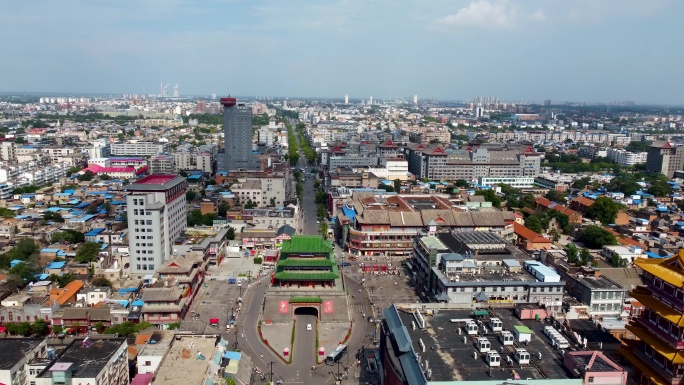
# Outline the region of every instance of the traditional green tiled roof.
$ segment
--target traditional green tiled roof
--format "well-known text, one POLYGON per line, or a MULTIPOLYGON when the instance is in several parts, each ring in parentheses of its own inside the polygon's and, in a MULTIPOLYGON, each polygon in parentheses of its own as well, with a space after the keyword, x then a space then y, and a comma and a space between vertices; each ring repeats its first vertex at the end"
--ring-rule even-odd
POLYGON ((275 273, 275 279, 282 280, 291 280, 289 281, 298 280, 333 280, 338 278, 337 274, 330 272, 304 272, 286 271, 275 273))
POLYGON ((295 296, 297 297, 291 297, 289 301, 291 303, 321 303, 322 299, 319 297, 295 296))
POLYGON ((281 248, 281 253, 331 253, 333 250, 332 245, 329 241, 325 241, 321 236, 313 236, 297 235, 292 237, 292 239, 284 241, 281 248))
POLYGON ((278 261, 278 266, 281 267, 329 267, 334 265, 335 263, 329 259, 315 258, 288 258, 283 260, 278 261))

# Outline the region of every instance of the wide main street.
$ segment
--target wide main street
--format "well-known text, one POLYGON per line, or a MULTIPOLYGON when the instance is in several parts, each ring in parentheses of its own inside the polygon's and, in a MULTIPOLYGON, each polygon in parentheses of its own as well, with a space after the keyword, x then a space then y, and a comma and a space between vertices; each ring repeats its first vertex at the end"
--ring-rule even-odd
MULTIPOLYGON (((251 356, 255 366, 259 367, 269 377, 272 364, 273 381, 281 380, 284 384, 334 384, 337 366, 320 365, 312 369, 317 353, 316 349, 317 317, 312 314, 296 314, 295 333, 295 341, 292 352, 293 363, 285 364, 278 356, 262 343, 259 336, 258 327, 266 293, 270 284, 269 275, 250 282, 244 294, 244 306, 234 329, 226 336, 232 348, 237 340, 237 347, 251 356), (313 330, 306 330, 309 323, 313 330)), ((341 361, 341 366, 350 367, 349 376, 343 383, 364 383, 361 378, 354 378, 360 369, 355 366, 355 354, 362 347, 369 347, 372 343, 372 335, 375 324, 368 322, 367 317, 374 315, 367 290, 362 283, 351 278, 344 277, 345 288, 349 294, 349 312, 352 318, 352 334, 347 343, 348 351, 341 361)), ((302 173, 302 189, 301 216, 296 234, 311 235, 320 235, 314 185, 318 171, 316 167, 309 164, 302 153, 296 168, 302 173)), ((336 248, 336 257, 340 248, 336 248)))

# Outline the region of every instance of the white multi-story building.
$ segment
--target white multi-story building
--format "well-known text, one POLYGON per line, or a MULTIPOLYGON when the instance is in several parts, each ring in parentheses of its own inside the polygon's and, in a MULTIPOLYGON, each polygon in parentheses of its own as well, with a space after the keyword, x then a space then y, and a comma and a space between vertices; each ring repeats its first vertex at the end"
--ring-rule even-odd
POLYGON ((7 384, 13 384, 28 385, 30 373, 34 373, 29 366, 29 362, 47 357, 47 339, 43 339, 23 338, 19 339, 11 338, 4 338, 0 340, 0 383, 7 384))
POLYGON ((200 152, 195 155, 196 168, 201 171, 207 173, 213 173, 213 160, 214 158, 212 153, 204 152, 200 152))
POLYGON ((284 177, 269 176, 271 177, 253 178, 246 178, 233 185, 231 190, 240 200, 243 204, 251 201, 259 207, 269 207, 267 206, 279 207, 283 204, 287 196, 288 189, 284 177))
POLYGON ((637 164, 641 164, 646 163, 647 159, 647 152, 638 152, 636 153, 621 149, 608 148, 607 153, 607 157, 614 162, 619 164, 622 166, 633 166, 637 164))
POLYGON ((173 243, 183 232, 187 226, 185 194, 187 190, 187 183, 185 178, 177 175, 163 174, 152 174, 130 185, 125 189, 131 194, 127 196, 127 211, 129 234, 129 249, 131 261, 131 271, 132 275, 142 276, 154 272, 163 262, 171 257, 173 243))
POLYGON ((27 384, 36 385, 78 384, 103 385, 129 385, 127 346, 127 341, 123 339, 87 339, 76 339, 61 352, 58 357, 47 364, 30 366, 37 371, 36 377, 30 377, 27 384))
POLYGON ((0 159, 1 159, 5 161, 11 161, 16 160, 16 146, 14 142, 5 141, 1 143, 0 144, 0 159))
POLYGON ((482 177, 478 178, 478 183, 483 186, 489 186, 502 184, 506 184, 518 189, 523 188, 530 188, 534 187, 535 177, 530 177, 525 176, 523 177, 482 177))
POLYGON ((123 143, 111 143, 110 148, 111 155, 116 156, 130 155, 131 156, 152 156, 167 152, 168 144, 164 143, 150 142, 127 142, 123 143))
POLYGON ((258 131, 258 142, 264 143, 266 146, 271 147, 273 146, 274 139, 274 129, 267 126, 263 127, 261 127, 258 131))

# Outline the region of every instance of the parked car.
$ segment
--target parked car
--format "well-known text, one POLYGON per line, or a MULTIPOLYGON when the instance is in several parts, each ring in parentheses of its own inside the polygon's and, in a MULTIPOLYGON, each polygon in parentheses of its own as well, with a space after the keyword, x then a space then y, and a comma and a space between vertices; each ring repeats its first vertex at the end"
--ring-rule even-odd
POLYGON ((343 267, 351 266, 352 265, 348 262, 342 262, 340 265, 343 267))
POLYGON ((312 326, 311 324, 307 324, 306 329, 308 330, 306 331, 310 331, 312 330, 312 326))

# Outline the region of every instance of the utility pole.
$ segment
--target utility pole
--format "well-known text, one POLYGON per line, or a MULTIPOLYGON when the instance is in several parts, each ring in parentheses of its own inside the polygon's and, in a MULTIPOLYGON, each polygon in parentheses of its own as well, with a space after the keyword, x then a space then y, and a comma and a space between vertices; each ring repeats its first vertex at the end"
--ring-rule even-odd
POLYGON ((235 335, 235 349, 237 349, 238 345, 238 336, 239 332, 237 324, 236 323, 234 327, 235 335))
POLYGON ((272 384, 273 372, 273 367, 274 361, 271 361, 270 364, 270 381, 272 384))

